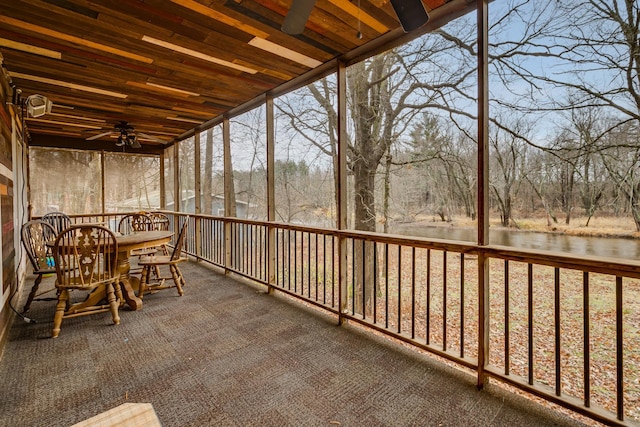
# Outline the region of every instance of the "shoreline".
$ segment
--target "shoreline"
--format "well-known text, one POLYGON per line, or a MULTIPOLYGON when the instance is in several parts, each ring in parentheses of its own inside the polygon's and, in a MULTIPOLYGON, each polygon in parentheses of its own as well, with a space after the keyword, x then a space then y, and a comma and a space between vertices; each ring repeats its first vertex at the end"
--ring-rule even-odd
MULTIPOLYGON (((579 224, 587 223, 584 217, 576 217, 572 224, 556 223, 548 225, 545 218, 526 218, 518 221, 517 226, 507 227, 500 225, 498 221, 490 221, 490 230, 512 231, 519 232, 533 232, 553 234, 562 234, 583 237, 593 237, 635 239, 640 239, 640 232, 635 231, 635 226, 632 220, 628 218, 604 217, 592 218, 591 223, 588 227, 579 224)), ((452 221, 446 222, 433 218, 420 218, 412 222, 394 222, 393 228, 403 228, 407 229, 418 228, 443 228, 476 229, 476 221, 462 217, 454 217, 452 221)))

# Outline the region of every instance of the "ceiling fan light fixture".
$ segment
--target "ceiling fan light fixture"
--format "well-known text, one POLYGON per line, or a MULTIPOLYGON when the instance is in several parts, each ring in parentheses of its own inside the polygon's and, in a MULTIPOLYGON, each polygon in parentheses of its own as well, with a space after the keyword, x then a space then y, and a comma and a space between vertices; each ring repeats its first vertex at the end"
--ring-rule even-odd
POLYGON ((428 22, 429 17, 425 8, 421 0, 390 0, 393 8, 398 18, 405 33, 407 33, 419 28, 428 22))

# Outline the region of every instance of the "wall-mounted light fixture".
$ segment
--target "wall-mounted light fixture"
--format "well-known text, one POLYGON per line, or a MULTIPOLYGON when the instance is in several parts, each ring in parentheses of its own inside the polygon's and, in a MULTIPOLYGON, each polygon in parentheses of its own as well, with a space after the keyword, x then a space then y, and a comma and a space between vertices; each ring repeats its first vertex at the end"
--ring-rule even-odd
POLYGON ((25 104, 27 111, 29 117, 39 117, 51 112, 52 107, 52 103, 49 99, 42 95, 34 94, 26 98, 25 104))
POLYGON ((16 105, 20 105, 22 101, 22 97, 21 96, 22 90, 18 88, 12 82, 11 86, 12 90, 13 90, 11 104, 16 105))

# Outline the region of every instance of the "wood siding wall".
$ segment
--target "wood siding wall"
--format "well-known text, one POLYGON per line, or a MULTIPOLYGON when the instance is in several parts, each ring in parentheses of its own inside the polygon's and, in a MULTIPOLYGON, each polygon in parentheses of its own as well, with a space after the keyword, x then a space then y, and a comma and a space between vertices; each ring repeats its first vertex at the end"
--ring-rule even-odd
MULTIPOLYGON (((2 292, 0 296, 0 350, 4 347, 12 317, 9 302, 12 291, 16 285, 16 257, 14 233, 14 192, 12 146, 12 128, 13 116, 9 106, 5 100, 11 100, 11 91, 8 77, 3 68, 0 72, 0 212, 1 238, 0 251, 2 282, 2 292)), ((3 59, 0 55, 0 64, 3 59)))

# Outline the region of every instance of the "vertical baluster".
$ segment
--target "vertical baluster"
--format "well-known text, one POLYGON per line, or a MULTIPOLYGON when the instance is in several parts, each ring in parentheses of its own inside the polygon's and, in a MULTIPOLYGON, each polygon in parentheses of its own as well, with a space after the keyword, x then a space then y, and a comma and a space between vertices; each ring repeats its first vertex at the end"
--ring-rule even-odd
POLYGON ((255 274, 257 270, 255 268, 255 262, 258 250, 257 231, 257 225, 254 224, 250 225, 251 235, 249 251, 250 261, 249 259, 250 277, 256 278, 255 274))
POLYGON ((355 278, 356 274, 356 261, 355 248, 356 244, 354 239, 351 239, 352 265, 351 272, 352 272, 351 276, 352 294, 352 299, 351 303, 352 307, 352 315, 356 314, 355 313, 355 302, 356 286, 356 282, 355 278))
POLYGON ((307 234, 307 242, 308 246, 307 253, 307 286, 308 286, 307 293, 308 298, 310 298, 311 282, 311 234, 309 231, 307 234))
POLYGON ((315 233, 315 247, 314 245, 315 251, 315 301, 319 300, 318 296, 319 274, 319 268, 318 270, 319 262, 319 246, 318 242, 319 238, 318 233, 315 233))
POLYGON ((232 269, 233 269, 235 257, 234 249, 235 243, 234 227, 235 227, 234 223, 229 223, 229 231, 231 235, 229 240, 229 244, 231 253, 230 262, 231 265, 227 266, 232 269))
POLYGON ((240 235, 241 231, 241 225, 237 223, 233 223, 232 227, 235 231, 233 235, 234 240, 235 244, 233 252, 235 256, 234 257, 235 261, 234 266, 235 269, 240 270, 241 256, 241 251, 242 251, 240 235))
POLYGON ((292 271, 291 265, 292 267, 291 252, 292 243, 291 238, 291 231, 289 228, 287 231, 287 269, 288 286, 288 290, 291 290, 292 274, 291 269, 292 271))
MULTIPOLYGON (((305 253, 304 248, 304 240, 305 232, 301 230, 300 237, 300 268, 296 267, 296 272, 300 271, 300 295, 304 297, 304 281, 305 277, 304 270, 304 263, 305 259, 304 254, 305 253)), ((295 254, 297 255, 298 250, 295 254)), ((297 239, 296 242, 297 244, 297 239)), ((297 258, 296 261, 297 263, 297 258)), ((297 273, 296 276, 297 278, 297 273)))
POLYGON ((616 276, 616 368, 617 410, 617 418, 622 421, 624 418, 624 376, 623 353, 624 349, 623 344, 623 281, 621 276, 616 276))
POLYGON ((555 335, 555 392, 557 396, 561 395, 562 378, 561 365, 561 326, 560 303, 560 270, 557 266, 554 270, 554 313, 555 335))
POLYGON ((255 224, 251 224, 252 232, 252 236, 250 252, 251 259, 250 262, 250 267, 251 271, 250 273, 251 277, 257 279, 261 279, 261 275, 259 273, 258 266, 256 261, 260 258, 260 253, 259 249, 260 245, 259 234, 259 227, 255 224))
POLYGON ((236 268, 237 270, 238 258, 238 224, 235 223, 231 223, 232 235, 232 268, 236 268))
POLYGON ((416 247, 412 247, 411 270, 411 338, 415 340, 415 318, 416 290, 416 247))
POLYGON ((401 300, 402 278, 402 246, 398 244, 397 271, 397 301, 398 299, 397 308, 397 332, 401 334, 401 315, 402 309, 401 300))
POLYGON ((530 262, 528 265, 528 278, 527 276, 528 284, 528 379, 529 385, 533 385, 534 381, 534 351, 533 344, 534 346, 533 335, 533 266, 530 262))
POLYGON ((447 351, 447 253, 445 250, 443 253, 443 351, 447 351))
POLYGON ((427 249, 426 256, 426 297, 425 312, 426 310, 425 323, 426 334, 425 341, 428 346, 430 343, 430 307, 431 285, 431 249, 427 249))
POLYGON ((505 371, 505 375, 510 375, 510 311, 509 304, 510 300, 509 293, 509 261, 504 259, 504 305, 505 309, 504 318, 505 327, 504 332, 505 347, 504 349, 505 371))
POLYGON ((274 232, 272 233, 272 237, 276 240, 272 246, 275 251, 275 257, 274 266, 275 270, 274 275, 275 281, 275 285, 279 287, 279 281, 281 264, 280 261, 279 235, 280 233, 278 228, 275 228, 274 232))
POLYGON ((294 230, 294 235, 293 242, 294 240, 293 257, 293 263, 294 289, 294 293, 298 293, 298 279, 297 281, 298 275, 298 235, 297 230, 294 230))
POLYGON ((364 239, 362 241, 362 313, 363 319, 366 319, 366 243, 364 239))
POLYGON ((268 258, 265 256, 266 252, 264 249, 266 244, 266 229, 263 225, 258 228, 259 234, 259 248, 258 255, 256 258, 257 266, 259 273, 258 273, 261 280, 268 282, 268 274, 266 273, 268 262, 268 258))
POLYGON ((299 265, 298 269, 300 278, 300 295, 304 297, 305 295, 305 282, 306 276, 305 272, 307 268, 305 265, 306 261, 306 257, 305 255, 308 251, 305 245, 305 236, 308 235, 308 232, 300 231, 300 242, 299 246, 300 250, 299 259, 299 265))
POLYGON ((247 236, 243 239, 245 243, 246 248, 245 249, 245 262, 244 260, 245 268, 245 272, 250 275, 252 275, 251 263, 252 259, 253 247, 252 243, 253 241, 253 224, 246 224, 245 227, 247 231, 247 236))
POLYGON ((331 266, 332 264, 331 272, 332 294, 332 302, 331 306, 335 308, 335 292, 336 288, 335 283, 335 273, 338 267, 335 262, 335 241, 337 237, 333 234, 331 237, 331 266))
POLYGON ((221 252, 220 248, 221 234, 219 225, 219 221, 215 221, 214 224, 215 233, 214 238, 213 246, 215 251, 214 256, 217 262, 220 264, 220 254, 221 252))
POLYGON ((224 221, 220 221, 219 224, 219 233, 220 238, 219 243, 219 250, 220 264, 224 266, 225 266, 225 260, 226 262, 225 253, 225 225, 224 221))
POLYGON ((246 224, 238 223, 237 226, 237 233, 236 237, 238 241, 238 252, 237 250, 238 257, 238 261, 237 266, 238 270, 242 272, 246 272, 246 251, 248 246, 247 241, 247 230, 246 224))
POLYGON ((323 233, 323 252, 322 256, 323 268, 323 278, 322 282, 323 286, 323 304, 326 304, 326 274, 327 258, 326 241, 327 235, 323 233))
POLYGON ((583 373, 584 383, 584 404, 588 409, 590 406, 590 320, 589 297, 589 273, 585 271, 583 274, 583 311, 584 321, 583 325, 584 329, 583 331, 584 337, 583 343, 584 363, 583 373))
POLYGON ((378 279, 379 276, 378 271, 378 263, 377 246, 377 242, 373 241, 373 246, 373 293, 372 297, 373 301, 373 323, 375 324, 377 321, 377 301, 378 279))
POLYGON ((464 304, 465 300, 465 292, 464 273, 465 269, 464 262, 464 253, 461 253, 460 256, 460 357, 464 359, 464 332, 465 318, 464 314, 465 310, 464 304))
POLYGON ((389 269, 388 244, 385 244, 385 255, 384 253, 385 261, 385 328, 388 328, 389 324, 389 269))

